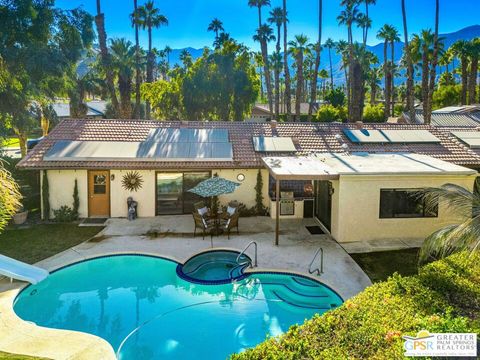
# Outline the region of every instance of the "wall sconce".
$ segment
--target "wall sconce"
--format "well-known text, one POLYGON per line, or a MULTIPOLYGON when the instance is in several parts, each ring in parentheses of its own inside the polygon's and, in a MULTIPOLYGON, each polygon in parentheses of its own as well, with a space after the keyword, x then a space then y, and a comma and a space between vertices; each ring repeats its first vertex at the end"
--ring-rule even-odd
POLYGON ((112 173, 110 176, 111 181, 114 181, 115 177, 114 173, 113 175, 112 173))
POLYGON ((242 173, 241 173, 237 175, 237 179, 239 182, 243 182, 245 179, 245 175, 242 173))

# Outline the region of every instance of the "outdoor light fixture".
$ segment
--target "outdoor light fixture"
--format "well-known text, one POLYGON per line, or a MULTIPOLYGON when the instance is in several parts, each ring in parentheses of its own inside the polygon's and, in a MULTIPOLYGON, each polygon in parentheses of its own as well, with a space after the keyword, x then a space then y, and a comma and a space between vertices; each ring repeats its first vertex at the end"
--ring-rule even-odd
POLYGON ((112 173, 110 177, 111 181, 114 181, 115 177, 114 173, 113 175, 112 173))
POLYGON ((241 173, 237 175, 237 179, 238 181, 243 182, 245 179, 245 175, 242 173, 241 173))

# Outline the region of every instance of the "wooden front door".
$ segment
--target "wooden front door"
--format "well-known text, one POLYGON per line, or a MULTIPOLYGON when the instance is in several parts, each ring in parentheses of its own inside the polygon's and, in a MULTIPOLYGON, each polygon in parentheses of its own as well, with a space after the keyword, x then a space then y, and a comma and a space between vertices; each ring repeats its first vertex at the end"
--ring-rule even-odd
POLYGON ((110 217, 110 178, 109 171, 100 170, 102 171, 89 171, 88 180, 88 197, 89 217, 110 217))

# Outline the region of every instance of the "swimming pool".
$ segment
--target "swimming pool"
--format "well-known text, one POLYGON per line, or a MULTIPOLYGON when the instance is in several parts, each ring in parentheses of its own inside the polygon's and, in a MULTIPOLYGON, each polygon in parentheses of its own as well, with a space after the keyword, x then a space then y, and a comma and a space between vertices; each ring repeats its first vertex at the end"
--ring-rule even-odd
POLYGON ((19 294, 14 303, 14 311, 23 319, 47 327, 80 331, 100 336, 111 344, 120 359, 189 359, 193 356, 197 359, 225 359, 230 354, 255 346, 268 336, 276 336, 286 331, 291 325, 300 323, 318 313, 322 313, 338 306, 343 302, 340 296, 323 284, 302 276, 284 273, 262 272, 251 273, 239 280, 221 284, 203 284, 190 282, 178 276, 176 271, 178 263, 168 259, 144 255, 115 255, 86 260, 55 271, 44 281, 27 287, 19 294))

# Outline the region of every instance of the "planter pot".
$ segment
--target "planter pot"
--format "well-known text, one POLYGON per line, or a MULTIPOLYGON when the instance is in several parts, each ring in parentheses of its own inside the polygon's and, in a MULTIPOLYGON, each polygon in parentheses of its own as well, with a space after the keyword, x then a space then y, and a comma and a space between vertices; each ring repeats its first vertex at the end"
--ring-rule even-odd
POLYGON ((28 213, 28 211, 24 211, 18 213, 13 216, 13 220, 16 225, 20 225, 25 223, 27 219, 28 213))

